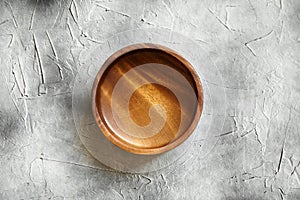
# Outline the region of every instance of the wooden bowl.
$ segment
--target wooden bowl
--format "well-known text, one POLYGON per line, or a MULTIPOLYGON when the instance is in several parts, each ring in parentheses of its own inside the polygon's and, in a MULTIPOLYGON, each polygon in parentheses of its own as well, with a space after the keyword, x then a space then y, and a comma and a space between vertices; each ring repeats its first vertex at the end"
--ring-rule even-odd
POLYGON ((92 108, 95 119, 102 132, 112 143, 129 152, 137 154, 157 154, 165 152, 174 148, 183 142, 190 136, 197 125, 202 112, 203 102, 203 92, 200 80, 191 64, 181 56, 169 48, 160 45, 147 43, 128 46, 118 51, 108 58, 99 71, 95 79, 92 91, 92 108))

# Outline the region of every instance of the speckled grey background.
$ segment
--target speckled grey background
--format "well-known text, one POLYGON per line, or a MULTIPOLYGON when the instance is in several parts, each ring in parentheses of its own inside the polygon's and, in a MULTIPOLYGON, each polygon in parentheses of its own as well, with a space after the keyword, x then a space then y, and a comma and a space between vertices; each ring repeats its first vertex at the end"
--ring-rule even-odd
POLYGON ((132 0, 115 1, 111 0, 94 1, 30 0, 17 1, 1 0, 0 5, 0 109, 0 199, 173 199, 300 199, 300 42, 300 0, 193 0, 189 1, 155 0, 136 1, 132 0), (72 115, 71 101, 72 84, 77 71, 76 64, 81 54, 90 47, 103 43, 108 38, 121 31, 136 28, 147 28, 150 27, 162 27, 181 33, 191 38, 207 51, 222 73, 227 98, 226 105, 228 123, 226 127, 230 130, 220 134, 220 139, 210 154, 203 159, 190 159, 174 168, 167 168, 155 173, 143 174, 124 174, 107 168, 92 158, 82 145, 76 133, 72 115))

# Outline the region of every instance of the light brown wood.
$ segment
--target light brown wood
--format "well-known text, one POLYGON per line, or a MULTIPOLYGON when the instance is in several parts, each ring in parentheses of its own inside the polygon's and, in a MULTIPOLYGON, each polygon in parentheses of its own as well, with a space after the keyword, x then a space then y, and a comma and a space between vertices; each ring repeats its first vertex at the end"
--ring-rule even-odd
POLYGON ((203 104, 203 96, 201 83, 199 78, 190 63, 181 56, 172 50, 163 46, 155 44, 136 44, 124 48, 113 54, 102 66, 95 79, 92 91, 92 103, 93 113, 98 125, 105 136, 114 144, 127 151, 138 154, 156 154, 165 152, 181 144, 194 130, 201 116, 203 104))

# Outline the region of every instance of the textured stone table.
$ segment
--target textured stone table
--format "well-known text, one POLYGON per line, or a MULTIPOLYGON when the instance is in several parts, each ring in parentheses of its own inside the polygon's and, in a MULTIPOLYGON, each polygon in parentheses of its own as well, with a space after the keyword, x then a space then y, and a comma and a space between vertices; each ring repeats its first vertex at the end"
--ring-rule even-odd
POLYGON ((30 0, 18 1, 0 1, 0 95, 0 199, 161 199, 300 199, 300 24, 300 0, 240 0, 224 1, 220 0, 190 1, 153 0, 137 1, 132 0, 120 1, 105 0, 95 1, 30 0), (72 115, 72 86, 80 56, 89 48, 102 43, 108 38, 119 32, 135 28, 150 28, 161 27, 181 33, 191 38, 207 51, 219 69, 224 80, 224 85, 218 85, 225 89, 227 100, 224 104, 227 112, 224 132, 219 133, 220 139, 208 156, 203 159, 188 159, 178 166, 146 174, 129 174, 117 172, 102 165, 89 154, 81 143, 76 133, 72 115))

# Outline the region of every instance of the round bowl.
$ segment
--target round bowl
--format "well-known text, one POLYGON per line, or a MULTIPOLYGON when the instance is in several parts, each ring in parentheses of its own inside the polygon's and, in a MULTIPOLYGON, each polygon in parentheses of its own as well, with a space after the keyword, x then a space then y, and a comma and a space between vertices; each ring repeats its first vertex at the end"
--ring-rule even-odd
POLYGON ((197 125, 201 115, 203 106, 203 92, 200 80, 196 72, 190 63, 176 52, 166 47, 157 44, 143 43, 128 46, 116 52, 108 58, 99 71, 95 79, 92 90, 92 109, 94 117, 100 129, 107 139, 119 147, 129 152, 137 154, 157 154, 165 152, 174 148, 182 143, 190 136, 197 125))

